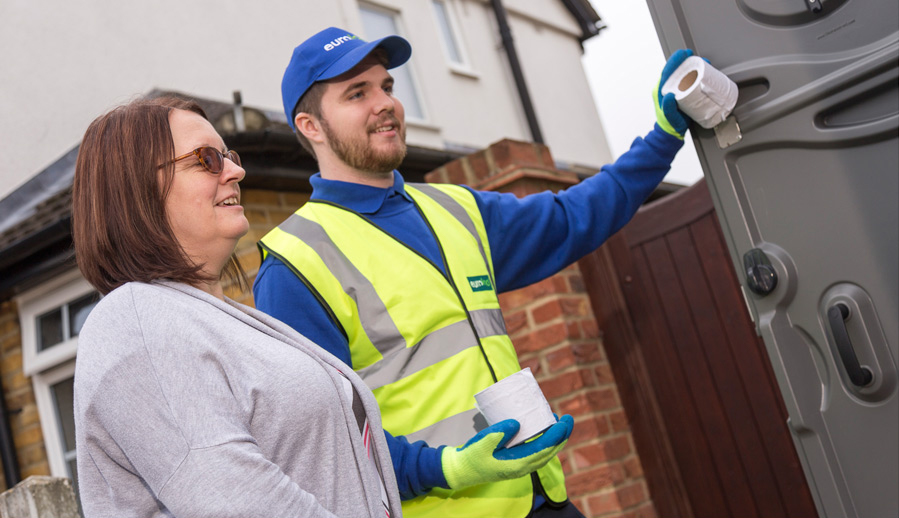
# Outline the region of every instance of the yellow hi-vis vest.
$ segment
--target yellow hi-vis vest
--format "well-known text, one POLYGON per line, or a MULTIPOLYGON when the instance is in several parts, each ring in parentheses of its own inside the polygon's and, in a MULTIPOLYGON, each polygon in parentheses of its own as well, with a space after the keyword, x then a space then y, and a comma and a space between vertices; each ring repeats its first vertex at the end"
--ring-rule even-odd
MULTIPOLYGON (((424 440, 430 445, 460 446, 486 425, 475 406, 474 394, 520 369, 515 350, 507 334, 494 285, 494 273, 485 228, 474 197, 464 188, 452 185, 406 184, 406 189, 438 242, 447 273, 358 213, 329 202, 310 201, 258 243, 264 257, 270 253, 289 266, 309 288, 347 338, 354 370, 369 384, 380 406, 384 429, 395 435, 405 435, 409 441, 424 440)), ((536 483, 541 485, 551 505, 567 500, 562 467, 557 457, 534 475, 452 491, 436 487, 426 495, 403 503, 403 515, 413 518, 475 518, 526 517, 532 509, 536 483)))

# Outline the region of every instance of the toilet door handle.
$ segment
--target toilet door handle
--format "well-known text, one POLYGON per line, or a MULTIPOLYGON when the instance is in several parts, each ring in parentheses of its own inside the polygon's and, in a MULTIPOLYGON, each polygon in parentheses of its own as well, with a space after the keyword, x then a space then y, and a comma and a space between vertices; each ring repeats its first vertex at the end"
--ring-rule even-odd
POLYGON ((841 359, 851 382, 858 387, 863 387, 869 385, 873 379, 873 375, 870 369, 861 366, 858 359, 851 342, 845 321, 850 316, 850 309, 845 303, 837 303, 828 309, 827 316, 836 345, 841 359))

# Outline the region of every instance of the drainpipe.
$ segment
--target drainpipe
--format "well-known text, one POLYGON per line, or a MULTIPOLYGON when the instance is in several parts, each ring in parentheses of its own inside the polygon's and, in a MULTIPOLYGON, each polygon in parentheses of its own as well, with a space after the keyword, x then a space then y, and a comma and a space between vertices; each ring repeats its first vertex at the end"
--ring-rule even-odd
POLYGON ((526 84, 514 44, 512 34, 508 22, 505 9, 501 0, 490 0, 498 23, 502 42, 506 52, 514 79, 534 143, 544 144, 544 140, 526 84))
POLYGON ((0 462, 2 462, 3 470, 7 489, 11 489, 21 481, 21 476, 8 417, 2 385, 0 385, 0 417, 2 417, 0 424, 0 462))

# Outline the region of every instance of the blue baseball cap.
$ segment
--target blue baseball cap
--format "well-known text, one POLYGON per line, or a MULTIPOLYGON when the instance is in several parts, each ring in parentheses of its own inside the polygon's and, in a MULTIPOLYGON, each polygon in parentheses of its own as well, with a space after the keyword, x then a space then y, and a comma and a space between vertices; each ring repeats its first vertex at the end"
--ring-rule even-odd
POLYGON ((301 98, 315 82, 334 78, 352 69, 376 48, 383 48, 387 55, 388 63, 386 68, 390 69, 404 64, 411 56, 411 46, 407 40, 395 35, 368 42, 349 32, 335 27, 330 27, 309 38, 294 49, 291 59, 282 77, 282 99, 285 112, 290 128, 294 129, 293 111, 301 98))

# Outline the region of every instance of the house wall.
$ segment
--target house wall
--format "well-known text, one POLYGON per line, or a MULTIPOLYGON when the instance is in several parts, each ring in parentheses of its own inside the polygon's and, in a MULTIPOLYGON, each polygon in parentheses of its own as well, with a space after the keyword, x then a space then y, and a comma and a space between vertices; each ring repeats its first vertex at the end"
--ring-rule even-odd
MULTIPOLYGON (((90 121, 105 110, 156 88, 177 91, 209 99, 230 102, 234 90, 241 90, 244 104, 281 113, 280 79, 293 48, 307 36, 330 24, 362 32, 357 0, 268 0, 264 5, 233 1, 227 2, 162 0, 150 3, 91 0, 76 3, 50 0, 43 2, 0 2, 0 67, 4 77, 0 89, 0 199, 76 145, 90 121)), ((415 51, 409 65, 420 92, 428 120, 408 126, 409 144, 440 149, 459 145, 478 150, 501 138, 531 139, 488 0, 446 0, 455 16, 471 67, 465 74, 447 65, 431 3, 419 0, 376 0, 368 3, 400 14, 400 32, 410 40, 415 51)), ((596 168, 612 159, 582 66, 577 26, 561 1, 507 0, 510 23, 544 135, 560 161, 596 168)))

